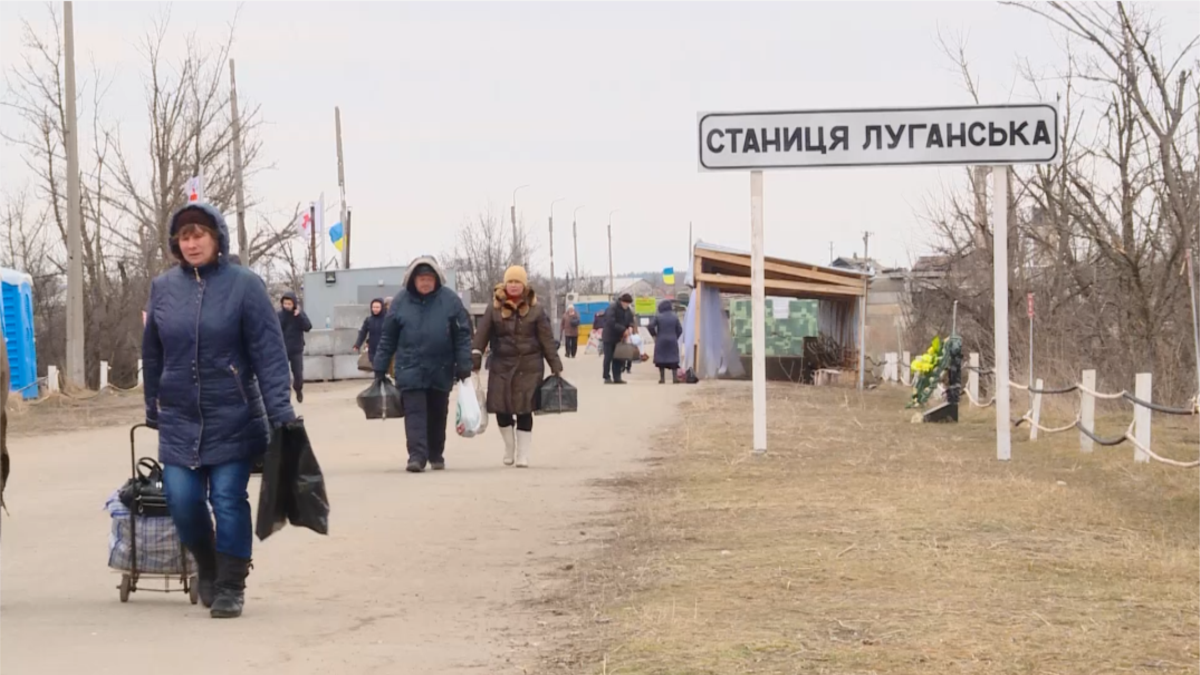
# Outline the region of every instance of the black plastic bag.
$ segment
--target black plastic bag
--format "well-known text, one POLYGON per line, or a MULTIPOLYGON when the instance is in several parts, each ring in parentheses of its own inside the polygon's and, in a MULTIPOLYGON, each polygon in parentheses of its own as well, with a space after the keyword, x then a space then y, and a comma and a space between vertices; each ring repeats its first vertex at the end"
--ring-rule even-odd
POLYGON ((550 376, 545 379, 535 392, 534 410, 535 414, 553 414, 573 412, 578 412, 578 389, 567 382, 560 376, 550 376))
POLYGON ((309 529, 320 534, 328 534, 328 521, 330 510, 323 476, 302 421, 298 421, 273 433, 271 442, 265 457, 257 514, 256 533, 261 541, 288 524, 309 529))
POLYGON ((695 384, 699 383, 699 379, 695 372, 694 368, 688 368, 685 374, 684 382, 688 384, 695 384))
POLYGON ((364 411, 367 419, 396 419, 404 417, 404 413, 400 391, 390 381, 386 380, 374 382, 357 396, 357 405, 364 411))

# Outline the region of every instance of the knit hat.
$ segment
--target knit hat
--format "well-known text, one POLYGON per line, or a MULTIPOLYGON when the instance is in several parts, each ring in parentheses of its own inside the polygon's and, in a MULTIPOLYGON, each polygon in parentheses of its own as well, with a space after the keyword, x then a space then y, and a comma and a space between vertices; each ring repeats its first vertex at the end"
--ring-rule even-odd
POLYGON ((632 303, 633 299, 631 295, 627 293, 625 293, 620 296, 620 301, 627 303, 632 303))
POLYGON ((504 283, 519 282, 523 285, 528 286, 528 276, 526 271, 522 266, 516 265, 508 267, 504 274, 504 283))

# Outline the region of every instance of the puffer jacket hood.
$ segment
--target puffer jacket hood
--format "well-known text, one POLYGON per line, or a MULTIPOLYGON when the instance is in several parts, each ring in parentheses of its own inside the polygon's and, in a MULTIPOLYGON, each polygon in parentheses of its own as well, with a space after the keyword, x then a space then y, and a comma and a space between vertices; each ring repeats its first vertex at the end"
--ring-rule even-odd
POLYGON ((290 291, 284 293, 281 297, 280 302, 281 306, 284 300, 291 300, 295 306, 299 304, 297 293, 290 291))
POLYGON ((386 304, 383 298, 373 298, 370 303, 370 311, 373 316, 383 316, 386 310, 386 304), (375 311, 375 307, 374 307, 377 302, 380 306, 378 314, 375 311))
POLYGON ((437 287, 435 291, 443 287, 447 286, 447 280, 445 274, 433 256, 419 256, 408 264, 403 280, 403 287, 414 294, 417 292, 415 288, 415 272, 421 265, 428 265, 437 274, 437 287))
POLYGON ((673 301, 669 300, 664 300, 659 303, 658 308, 658 312, 671 312, 673 309, 673 301))
POLYGON ((190 210, 200 211, 212 220, 217 231, 218 238, 219 262, 228 262, 230 246, 230 239, 228 227, 223 216, 218 209, 208 203, 192 203, 178 209, 171 217, 169 223, 170 246, 172 253, 183 267, 190 267, 184 258, 181 250, 176 239, 180 228, 179 219, 182 214, 190 210))

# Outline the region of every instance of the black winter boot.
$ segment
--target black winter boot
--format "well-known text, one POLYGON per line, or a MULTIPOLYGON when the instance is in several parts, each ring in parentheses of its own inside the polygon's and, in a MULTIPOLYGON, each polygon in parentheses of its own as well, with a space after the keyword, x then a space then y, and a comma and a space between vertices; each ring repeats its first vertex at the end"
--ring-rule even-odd
POLYGON ((215 546, 214 541, 210 538, 190 550, 196 561, 198 578, 197 585, 199 598, 205 608, 211 608, 214 601, 214 586, 217 576, 217 564, 215 546))
POLYGON ((210 612, 211 618, 233 618, 240 617, 243 612, 245 583, 251 564, 251 560, 238 558, 217 552, 216 556, 217 564, 217 578, 215 584, 215 597, 210 612))

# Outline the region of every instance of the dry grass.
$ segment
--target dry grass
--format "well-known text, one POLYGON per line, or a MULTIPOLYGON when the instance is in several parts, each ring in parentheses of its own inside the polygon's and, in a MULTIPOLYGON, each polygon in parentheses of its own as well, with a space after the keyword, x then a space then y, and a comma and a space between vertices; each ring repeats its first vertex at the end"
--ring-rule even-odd
MULTIPOLYGON (((790 386, 771 386, 770 454, 750 458, 749 386, 736 383, 705 383, 686 407, 683 422, 662 440, 663 460, 644 475, 621 480, 622 503, 605 546, 560 572, 562 594, 547 601, 551 651, 543 653, 542 672, 633 674, 764 673, 1080 673, 1196 673, 1200 601, 1200 509, 1196 471, 1133 463, 1129 445, 1081 455, 1075 432, 1030 444, 1026 432, 1015 432, 1012 462, 995 461, 992 416, 968 411, 959 425, 912 425, 900 390, 859 393, 790 386)), ((1194 458, 1197 447, 1196 417, 1156 424, 1155 451, 1179 458, 1194 458)), ((1119 432, 1129 420, 1128 411, 1100 424, 1102 433, 1119 432)))

